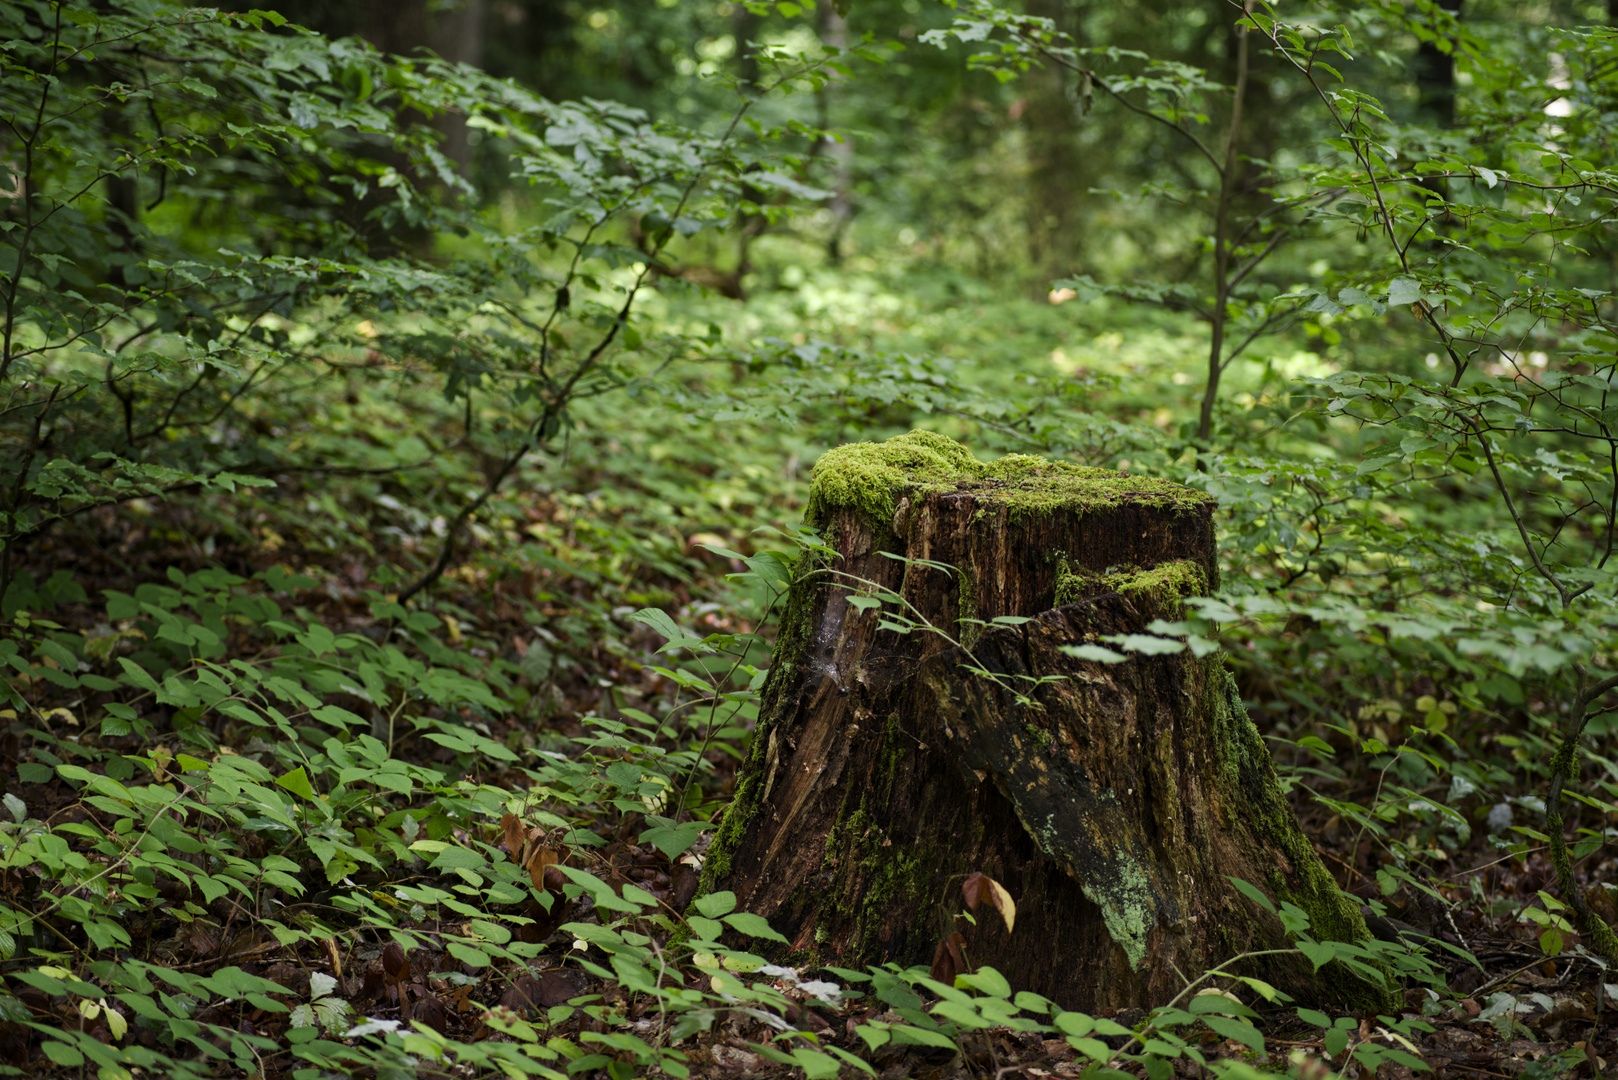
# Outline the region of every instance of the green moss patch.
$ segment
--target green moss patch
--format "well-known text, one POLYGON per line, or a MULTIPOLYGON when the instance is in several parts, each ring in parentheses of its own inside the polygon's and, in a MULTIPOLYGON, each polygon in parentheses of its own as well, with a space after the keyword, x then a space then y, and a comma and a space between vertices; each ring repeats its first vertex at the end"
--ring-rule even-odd
POLYGON ((1114 471, 1013 453, 990 463, 978 461, 965 446, 941 434, 919 430, 878 443, 848 443, 825 452, 813 469, 807 518, 813 524, 822 525, 834 509, 853 508, 875 528, 886 528, 894 518, 899 499, 904 493, 962 490, 1008 503, 1014 515, 1114 506, 1126 500, 1142 501, 1150 505, 1190 509, 1213 501, 1207 494, 1163 480, 1128 476, 1114 471))
POLYGON ((1208 592, 1207 575, 1201 566, 1189 560, 1172 560, 1147 569, 1132 568, 1113 569, 1098 573, 1071 568, 1065 562, 1060 566, 1054 602, 1059 606, 1103 593, 1114 592, 1129 596, 1144 596, 1165 607, 1191 596, 1204 595, 1208 592))

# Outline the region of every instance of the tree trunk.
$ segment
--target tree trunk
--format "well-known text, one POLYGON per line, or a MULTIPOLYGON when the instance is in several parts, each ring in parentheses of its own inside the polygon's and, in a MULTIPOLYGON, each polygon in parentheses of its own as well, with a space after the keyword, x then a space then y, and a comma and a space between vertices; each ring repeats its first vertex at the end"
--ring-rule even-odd
MULTIPOLYGON (((964 930, 966 962, 996 967, 1014 983, 1075 1009, 1163 1004, 1192 976, 1242 951, 1286 946, 1281 924, 1229 884, 1235 875, 1307 911, 1316 937, 1350 941, 1368 936, 1356 906, 1337 891, 1284 800, 1265 749, 1218 654, 1136 652, 1110 665, 1064 653, 1110 634, 1144 634, 1152 618, 1175 618, 1180 597, 1205 590, 1216 573, 1211 498, 1175 484, 1016 455, 985 465, 945 437, 916 431, 885 443, 838 447, 816 465, 809 515, 837 556, 805 557, 793 585, 753 744, 705 868, 708 887, 729 889, 791 941, 793 962, 819 964, 926 963, 950 932, 964 930), (963 879, 979 870, 1004 885, 1019 906, 1012 933, 993 917, 957 927, 963 879), (890 598, 877 610, 862 597, 890 598)), ((1300 999, 1386 1006, 1387 991, 1288 953, 1251 969, 1300 999)))
MULTIPOLYGON (((463 0, 459 4, 448 8, 436 7, 433 18, 433 40, 426 43, 446 60, 473 66, 481 66, 484 48, 485 0, 463 0)), ((443 151, 463 175, 469 175, 472 149, 466 114, 457 112, 441 114, 433 119, 433 125, 445 135, 443 151)))
MULTIPOLYGON (((1413 68, 1418 95, 1417 114, 1422 121, 1442 129, 1453 128, 1456 118, 1456 73, 1453 41, 1447 41, 1449 48, 1441 48, 1438 41, 1424 40, 1419 43, 1413 68)), ((1459 16, 1463 0, 1439 0, 1439 9, 1459 16)))
MULTIPOLYGON (((1080 149, 1077 104, 1068 86, 1069 72, 1055 64, 1048 63, 1030 70, 1023 78, 1025 106, 1021 116, 1025 131, 1028 173, 1024 196, 1024 209, 1029 241, 1029 263, 1037 276, 1034 285, 1035 298, 1043 298, 1052 280, 1079 272, 1081 259, 1080 207, 1089 186, 1091 172, 1080 149)), ((1078 21, 1070 10, 1069 0, 1029 0, 1025 7, 1029 15, 1051 18, 1059 31, 1070 32, 1078 21)))
MULTIPOLYGON (((822 146, 831 163, 830 173, 832 196, 828 204, 832 219, 830 235, 826 243, 827 255, 833 265, 841 265, 844 238, 854 214, 853 173, 854 142, 851 135, 844 134, 842 138, 826 138, 822 146)), ((821 0, 819 12, 821 41, 842 53, 848 47, 848 25, 832 0, 821 0)), ((828 131, 833 129, 831 117, 834 101, 844 84, 836 79, 829 79, 816 89, 817 121, 820 127, 828 131)))

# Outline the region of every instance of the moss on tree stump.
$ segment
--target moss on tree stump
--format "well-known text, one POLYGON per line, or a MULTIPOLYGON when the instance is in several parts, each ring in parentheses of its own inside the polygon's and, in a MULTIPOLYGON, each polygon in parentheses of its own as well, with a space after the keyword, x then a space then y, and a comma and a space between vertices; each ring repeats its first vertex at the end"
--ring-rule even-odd
MULTIPOLYGON (((1016 455, 983 464, 955 441, 919 430, 883 443, 837 447, 815 465, 808 516, 837 557, 806 557, 796 574, 749 755, 705 867, 706 886, 729 889, 788 938, 799 959, 852 967, 888 961, 925 964, 955 925, 964 877, 980 870, 1004 885, 1019 906, 1015 931, 983 918, 967 934, 965 957, 1069 1008, 1153 1006, 1170 999, 1193 974, 1243 951, 1286 946, 1281 924, 1229 884, 1235 876, 1307 911, 1316 937, 1351 941, 1368 937, 1357 907, 1338 892, 1284 801, 1266 750, 1219 655, 1133 653, 1121 663, 1092 662, 1063 651, 1177 616, 1180 599, 1217 581, 1211 498, 1173 483, 1016 455), (935 630, 904 632, 854 596, 886 593, 935 630)), ((1375 1007, 1388 1005, 1388 990, 1290 954, 1252 969, 1301 1000, 1375 1007)))

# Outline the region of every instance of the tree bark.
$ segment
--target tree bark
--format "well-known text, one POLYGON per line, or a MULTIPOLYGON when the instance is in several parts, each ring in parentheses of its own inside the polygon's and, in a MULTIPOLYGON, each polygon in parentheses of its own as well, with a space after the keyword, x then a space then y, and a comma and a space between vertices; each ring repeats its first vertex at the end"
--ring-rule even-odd
MULTIPOLYGON (((832 217, 831 231, 826 243, 827 255, 833 265, 840 265, 843 254, 843 241, 855 211, 853 188, 854 145, 851 135, 845 133, 841 139, 826 137, 823 146, 831 165, 830 174, 832 197, 827 205, 832 217)), ((819 11, 821 41, 840 51, 846 50, 848 43, 848 28, 846 20, 837 12, 834 0, 821 0, 819 11)), ((831 117, 835 100, 842 85, 838 80, 830 79, 816 89, 818 121, 820 127, 829 131, 833 129, 831 117)))
MULTIPOLYGON (((1456 118, 1456 80, 1454 42, 1449 42, 1450 48, 1441 48, 1437 41, 1423 40, 1419 44, 1413 69, 1418 96, 1417 113, 1422 121, 1442 129, 1453 128, 1456 118)), ((1438 8, 1459 16, 1462 9, 1462 0, 1439 0, 1438 8)))
MULTIPOLYGON (((1153 618, 1175 618, 1181 596, 1206 589, 1216 574, 1211 498, 1178 485, 1015 455, 986 465, 944 437, 917 432, 886 442, 837 448, 816 466, 809 517, 837 555, 804 560, 795 578, 750 753, 704 870, 708 888, 729 888, 791 941, 791 961, 807 964, 927 963, 941 940, 962 929, 967 963, 995 966, 1014 983, 1073 1009, 1164 1004, 1194 975, 1243 951, 1286 947, 1279 921, 1240 894, 1227 878, 1235 875, 1308 912, 1316 937, 1348 941, 1368 937, 1357 907, 1339 893, 1285 803, 1266 751, 1218 654, 1140 653, 1108 665, 1063 652, 1112 634, 1145 633, 1153 618), (979 870, 1005 886, 1019 907, 1012 933, 993 917, 957 925, 963 879, 979 870), (903 634, 896 612, 928 625, 903 634), (871 610, 860 595, 903 598, 871 610)), ((1385 1007, 1387 990, 1289 955, 1254 964, 1252 971, 1300 999, 1385 1007)))
MULTIPOLYGON (((1054 279, 1079 272, 1082 253, 1081 208, 1093 173, 1080 150, 1077 105, 1068 85, 1069 73, 1058 65, 1049 63, 1031 70, 1022 78, 1025 89, 1023 119, 1029 169, 1023 202, 1029 242, 1029 263, 1036 275, 1034 295, 1042 299, 1054 279)), ((1070 32, 1078 22, 1068 0, 1028 0, 1027 14, 1053 19, 1058 30, 1070 32)))

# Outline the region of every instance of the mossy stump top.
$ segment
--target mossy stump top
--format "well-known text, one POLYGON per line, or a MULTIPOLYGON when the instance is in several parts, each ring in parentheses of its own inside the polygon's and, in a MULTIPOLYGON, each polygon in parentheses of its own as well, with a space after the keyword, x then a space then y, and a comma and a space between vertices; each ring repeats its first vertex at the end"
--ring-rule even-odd
POLYGON ((934 493, 970 493, 974 498, 1002 503, 1013 516, 1110 510, 1126 506, 1150 507, 1180 513, 1211 508, 1213 501, 1207 494, 1167 481, 1020 454, 1007 455, 993 462, 979 462, 964 445, 934 432, 916 430, 880 443, 848 443, 825 452, 813 469, 808 515, 810 522, 823 521, 834 508, 852 509, 874 524, 894 523, 902 499, 934 493))
POLYGON ((1151 573, 1160 581, 1177 566, 1191 565, 1198 587, 1179 589, 1180 596, 1218 584, 1212 520, 1215 501, 1205 493, 1169 481, 1018 454, 980 463, 965 446, 937 433, 917 430, 879 443, 844 444, 825 453, 813 469, 806 521, 826 533, 846 556, 858 558, 878 548, 916 560, 943 561, 959 569, 956 611, 922 607, 922 616, 953 624, 963 615, 985 621, 1001 616, 1025 616, 1111 589, 1124 592, 1136 574, 1151 573))

